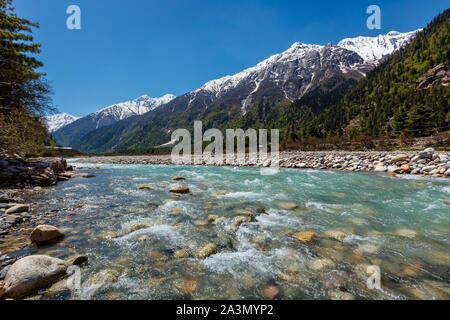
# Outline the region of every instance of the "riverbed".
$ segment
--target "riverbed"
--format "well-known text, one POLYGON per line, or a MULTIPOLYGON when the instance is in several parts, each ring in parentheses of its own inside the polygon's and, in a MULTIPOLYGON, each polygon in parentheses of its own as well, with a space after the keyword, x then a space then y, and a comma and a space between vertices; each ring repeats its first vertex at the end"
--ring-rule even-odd
POLYGON ((82 172, 95 176, 89 179, 71 179, 33 195, 29 202, 36 202, 35 215, 42 216, 41 223, 53 224, 67 233, 63 241, 42 247, 31 245, 24 249, 27 253, 66 258, 77 253, 89 256, 89 263, 81 267, 81 288, 39 293, 39 299, 434 299, 450 299, 450 183, 448 179, 412 177, 394 178, 382 173, 348 172, 284 169, 274 176, 262 176, 258 168, 231 167, 94 164, 71 162, 74 166, 82 167, 82 172), (367 287, 368 266, 378 266, 381 272, 381 289, 371 289, 367 287), (173 194, 168 191, 175 186, 187 186, 191 192, 183 195, 173 194), (180 181, 172 181, 175 176, 187 178, 180 181), (305 232, 312 237, 298 237, 305 232))

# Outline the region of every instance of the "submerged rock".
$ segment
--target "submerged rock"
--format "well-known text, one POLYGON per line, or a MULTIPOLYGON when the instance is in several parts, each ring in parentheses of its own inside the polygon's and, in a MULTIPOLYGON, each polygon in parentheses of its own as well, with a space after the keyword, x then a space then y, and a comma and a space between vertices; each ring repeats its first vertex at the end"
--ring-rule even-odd
POLYGON ((355 296, 350 293, 341 291, 339 290, 334 290, 329 293, 331 301, 332 300, 355 300, 355 296))
POLYGON ((329 238, 340 241, 346 238, 347 236, 348 235, 344 232, 337 230, 329 230, 331 231, 327 231, 326 234, 329 238))
POLYGON ((177 258, 185 258, 189 257, 189 252, 187 250, 181 249, 176 251, 175 250, 174 257, 177 258))
POLYGON ((138 187, 138 190, 151 190, 152 188, 146 185, 142 185, 138 187))
POLYGON ((180 177, 179 176, 172 178, 173 181, 177 181, 186 180, 186 178, 184 177, 180 177))
POLYGON ((409 238, 415 238, 418 234, 418 232, 413 230, 407 229, 399 229, 394 232, 395 235, 397 235, 409 238))
POLYGON ((4 295, 11 298, 18 299, 34 293, 40 289, 48 287, 59 280, 66 275, 66 271, 69 265, 65 261, 47 256, 41 255, 33 255, 21 259, 15 262, 10 268, 5 278, 5 284, 3 290, 2 289, 4 295))
POLYGON ((217 253, 217 247, 215 244, 211 243, 196 251, 195 256, 199 259, 205 259, 210 256, 216 253, 217 253))
POLYGON ((109 283, 114 283, 118 281, 119 277, 119 272, 115 270, 109 269, 105 269, 107 270, 102 270, 92 276, 92 277, 88 283, 88 286, 97 285, 101 285, 109 283))
POLYGON ((271 285, 263 289, 261 293, 264 298, 268 300, 272 300, 277 297, 280 292, 279 288, 273 285, 271 285))
POLYGON ((315 232, 311 231, 302 231, 304 232, 300 232, 293 235, 293 237, 302 242, 311 242, 316 240, 317 239, 317 235, 315 232))
POLYGON ((332 267, 336 264, 330 259, 326 258, 317 258, 307 262, 307 264, 308 268, 312 270, 317 271, 324 269, 325 268, 332 267))
POLYGON ((291 202, 282 202, 278 204, 279 208, 285 210, 293 210, 299 208, 299 205, 295 203, 291 202))
POLYGON ((38 225, 32 232, 30 236, 30 240, 35 243, 44 243, 61 238, 65 236, 65 233, 53 226, 47 225, 38 225))

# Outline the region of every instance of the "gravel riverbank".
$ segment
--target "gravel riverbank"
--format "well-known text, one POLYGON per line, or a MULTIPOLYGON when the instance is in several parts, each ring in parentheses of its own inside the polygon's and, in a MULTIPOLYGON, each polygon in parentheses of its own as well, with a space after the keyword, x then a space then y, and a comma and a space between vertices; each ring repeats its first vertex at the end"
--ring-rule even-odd
MULTIPOLYGON (((385 172, 392 175, 399 174, 409 174, 444 178, 450 176, 450 152, 441 152, 431 148, 418 152, 414 151, 402 152, 404 151, 393 152, 367 151, 356 152, 326 151, 322 152, 318 151, 314 152, 281 152, 279 162, 281 168, 313 169, 324 170, 332 170, 362 172, 385 172)), ((155 164, 168 165, 173 164, 170 155, 149 155, 147 156, 100 156, 84 157, 77 159, 77 162, 83 163, 122 164, 155 164)), ((247 159, 242 161, 235 161, 232 163, 220 163, 220 165, 241 166, 270 167, 271 163, 271 159, 258 159, 256 163, 247 159)), ((218 165, 212 157, 202 161, 202 165, 218 165)))

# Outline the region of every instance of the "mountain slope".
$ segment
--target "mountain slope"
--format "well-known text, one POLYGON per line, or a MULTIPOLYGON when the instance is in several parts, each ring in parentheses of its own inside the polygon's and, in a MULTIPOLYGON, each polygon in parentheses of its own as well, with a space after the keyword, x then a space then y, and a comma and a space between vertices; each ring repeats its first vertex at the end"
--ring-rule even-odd
POLYGON ((450 129, 450 87, 447 80, 449 75, 441 74, 448 69, 450 54, 450 9, 443 12, 412 40, 410 44, 393 55, 372 72, 338 104, 308 122, 297 119, 296 135, 300 138, 312 136, 319 137, 325 137, 344 134, 350 137, 362 135, 397 137, 404 135, 417 136, 425 136, 450 129), (429 80, 422 88, 421 84, 425 78, 429 80))
POLYGON ((153 98, 145 95, 133 100, 109 106, 89 115, 79 119, 69 124, 54 132, 53 132, 52 136, 57 143, 64 146, 74 146, 75 142, 86 134, 94 130, 111 125, 121 120, 137 115, 141 115, 154 110, 174 99, 174 95, 167 94, 159 98, 153 98))
POLYGON ((51 133, 62 128, 63 127, 79 119, 79 117, 77 117, 70 115, 66 113, 60 113, 58 114, 57 114, 45 117, 45 119, 49 132, 51 133))
MULTIPOLYGON (((336 99, 340 98, 356 85, 356 81, 364 77, 366 73, 375 67, 373 60, 367 62, 355 52, 330 44, 325 46, 294 43, 287 51, 273 56, 255 66, 232 76, 228 76, 208 82, 198 89, 178 97, 155 112, 151 112, 140 117, 133 118, 128 121, 92 132, 75 143, 75 147, 87 152, 121 151, 133 149, 143 149, 162 144, 170 140, 170 133, 177 128, 191 127, 194 120, 199 119, 203 120, 205 129, 212 127, 222 128, 229 123, 235 123, 261 104, 270 105, 270 112, 278 112, 278 108, 287 105, 312 91, 325 95, 329 94, 336 99)), ((386 38, 392 38, 393 43, 412 37, 412 33, 401 37, 392 33, 386 38)), ((319 109, 325 108, 329 105, 322 104, 319 109)), ((399 46, 391 46, 392 51, 399 46)), ((376 48, 376 52, 383 51, 376 48)), ((334 100, 327 103, 338 102, 334 100)))

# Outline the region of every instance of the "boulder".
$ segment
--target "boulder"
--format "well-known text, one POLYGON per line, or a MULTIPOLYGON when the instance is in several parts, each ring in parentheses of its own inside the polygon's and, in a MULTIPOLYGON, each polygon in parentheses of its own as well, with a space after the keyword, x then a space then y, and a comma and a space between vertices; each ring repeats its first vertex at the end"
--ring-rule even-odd
POLYGON ((43 255, 31 255, 17 261, 10 267, 5 278, 4 288, 0 294, 10 298, 19 299, 36 292, 39 290, 50 286, 65 276, 68 265, 65 261, 55 258, 43 255))
POLYGON ((8 214, 18 213, 27 212, 29 211, 29 205, 21 204, 17 204, 19 205, 15 205, 8 209, 7 209, 5 213, 8 214))
POLYGON ((170 190, 171 193, 184 194, 191 192, 189 191, 191 190, 187 187, 181 186, 177 186, 179 187, 175 187, 171 189, 170 190))
POLYGON ((65 236, 65 234, 57 228, 53 226, 47 225, 38 225, 32 232, 30 236, 30 240, 35 243, 44 243, 61 238, 65 236))

